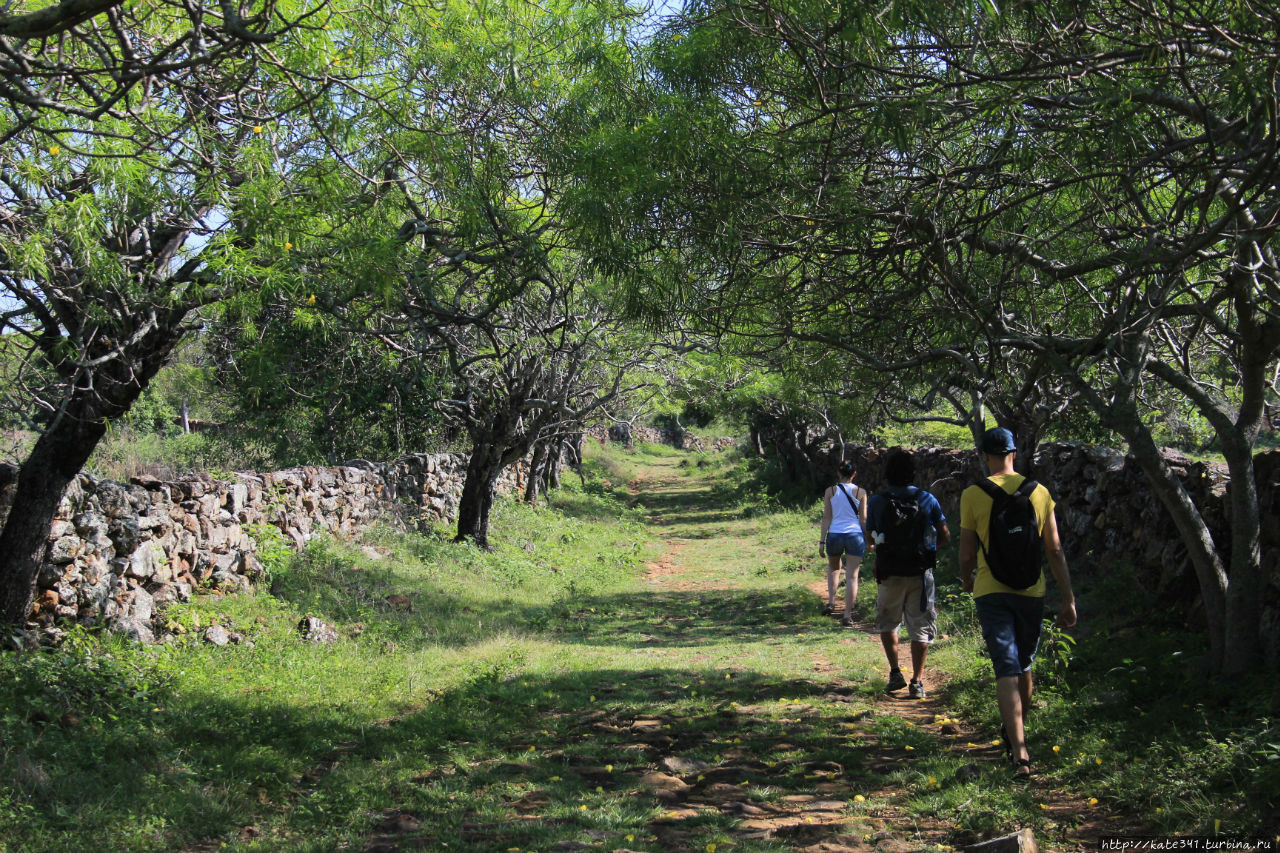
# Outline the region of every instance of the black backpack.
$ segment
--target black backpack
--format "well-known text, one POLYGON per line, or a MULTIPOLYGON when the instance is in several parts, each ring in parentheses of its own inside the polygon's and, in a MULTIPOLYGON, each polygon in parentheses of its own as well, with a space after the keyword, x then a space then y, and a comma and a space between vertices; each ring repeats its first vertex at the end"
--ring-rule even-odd
POLYGON ((880 520, 880 531, 885 541, 876 543, 876 576, 919 576, 936 565, 936 551, 925 547, 926 531, 931 522, 918 501, 924 492, 918 489, 908 496, 897 495, 887 490, 880 492, 885 504, 880 520))
POLYGON ((1030 588, 1040 580, 1042 568, 1042 545, 1037 515, 1030 498, 1038 483, 1028 478, 1011 495, 990 479, 983 478, 976 483, 992 500, 987 546, 983 546, 980 537, 978 543, 996 580, 1008 587, 1018 590, 1030 588))

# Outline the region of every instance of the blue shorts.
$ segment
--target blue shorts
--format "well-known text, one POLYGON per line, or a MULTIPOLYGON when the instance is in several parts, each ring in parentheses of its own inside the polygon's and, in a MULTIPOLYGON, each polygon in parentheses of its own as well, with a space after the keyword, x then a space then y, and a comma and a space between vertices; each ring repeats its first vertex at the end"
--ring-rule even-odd
POLYGON ((989 593, 975 599, 976 610, 984 638, 997 678, 1019 675, 1031 669, 1039 643, 1044 606, 1044 598, 1008 593, 989 593))
POLYGON ((864 534, 860 532, 854 533, 837 533, 829 532, 826 541, 826 551, 829 556, 836 557, 847 555, 853 557, 865 557, 866 548, 864 534))

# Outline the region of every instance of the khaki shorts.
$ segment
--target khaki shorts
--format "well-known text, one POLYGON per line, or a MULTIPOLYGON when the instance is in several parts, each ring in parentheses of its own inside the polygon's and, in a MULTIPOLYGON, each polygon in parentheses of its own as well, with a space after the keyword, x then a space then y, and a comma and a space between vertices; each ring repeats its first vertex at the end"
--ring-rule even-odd
POLYGON ((937 634, 936 611, 933 605, 933 592, 932 573, 923 576, 913 577, 891 576, 878 583, 877 608, 876 619, 878 633, 895 633, 905 620, 910 640, 914 642, 930 643, 937 634))

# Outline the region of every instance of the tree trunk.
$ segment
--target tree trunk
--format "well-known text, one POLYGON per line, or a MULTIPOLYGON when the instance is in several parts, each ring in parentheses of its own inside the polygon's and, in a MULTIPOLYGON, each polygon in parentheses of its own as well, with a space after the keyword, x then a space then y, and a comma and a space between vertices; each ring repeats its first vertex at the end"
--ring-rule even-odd
POLYGON ((1130 445, 1130 450, 1155 494, 1170 514, 1186 546, 1198 579, 1205 608, 1210 646, 1210 665, 1213 672, 1222 672, 1225 660, 1227 624, 1227 577, 1222 560, 1208 527, 1180 480, 1164 460, 1150 433, 1138 420, 1135 412, 1127 430, 1120 430, 1130 445))
POLYGON ((44 555, 51 526, 68 484, 77 476, 106 430, 105 422, 98 420, 80 420, 64 414, 59 421, 39 438, 18 474, 14 499, 0 536, 0 623, 21 626, 31 610, 37 574, 44 555))
POLYGON ((562 439, 555 443, 548 458, 547 467, 546 487, 548 490, 557 489, 561 486, 561 473, 565 454, 566 440, 562 439))
POLYGON ((548 453, 548 447, 546 443, 540 441, 535 447, 529 463, 527 481, 525 485, 524 496, 525 502, 531 505, 536 504, 539 495, 545 478, 544 468, 548 453))
POLYGON ((1024 420, 1017 422, 1010 428, 1015 437, 1015 446, 1017 450, 1015 458, 1015 470, 1027 477, 1034 477, 1035 473, 1034 457, 1038 448, 1040 429, 1038 425, 1024 420))
POLYGON ((1262 606, 1267 587, 1261 564, 1260 535, 1260 511, 1251 446, 1242 440, 1223 446, 1231 477, 1228 495, 1230 506, 1231 548, 1225 611, 1225 634, 1223 648, 1222 673, 1229 676, 1250 673, 1263 662, 1262 634, 1262 606))
POLYGON ((64 406, 37 441, 19 470, 14 497, 0 537, 0 623, 22 625, 30 611, 38 572, 53 520, 68 485, 79 473, 108 428, 107 423, 125 414, 141 395, 182 336, 183 309, 174 309, 136 343, 127 357, 110 360, 96 367, 87 377, 76 374, 74 381, 83 384, 83 389, 70 395, 64 406))
POLYGON ((580 432, 570 444, 569 448, 571 455, 570 461, 580 478, 581 485, 585 490, 587 482, 585 478, 583 451, 583 446, 584 436, 580 432))
MULTIPOLYGON (((1270 584, 1261 562, 1261 512, 1258 496, 1254 449, 1267 417, 1266 393, 1270 369, 1280 343, 1280 325, 1265 312, 1258 311, 1252 297, 1251 276, 1241 275, 1237 311, 1242 343, 1240 354, 1240 384, 1243 391, 1235 421, 1228 424, 1225 419, 1214 419, 1231 478, 1228 494, 1230 511, 1231 545, 1226 608, 1226 634, 1224 643, 1223 674, 1231 677, 1250 673, 1263 662, 1262 630, 1263 604, 1270 584)), ((1268 269, 1267 277, 1274 281, 1276 271, 1274 263, 1268 269)), ((1252 251, 1244 257, 1252 261, 1252 251)), ((1248 270, 1248 262, 1240 266, 1248 270)))
POLYGON ((497 481, 503 469, 501 446, 491 441, 476 443, 470 456, 459 504, 456 541, 461 542, 470 539, 483 549, 490 547, 487 538, 490 514, 494 500, 497 481))
POLYGON ((968 415, 968 427, 972 435, 974 448, 980 448, 982 437, 985 431, 987 406, 982 396, 974 393, 973 405, 968 415))

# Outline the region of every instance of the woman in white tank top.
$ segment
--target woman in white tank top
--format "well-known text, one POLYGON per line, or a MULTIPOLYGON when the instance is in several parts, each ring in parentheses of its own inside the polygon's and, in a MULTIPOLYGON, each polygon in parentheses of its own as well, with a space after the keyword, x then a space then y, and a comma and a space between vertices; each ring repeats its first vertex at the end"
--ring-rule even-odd
POLYGON ((865 530, 867 507, 866 491, 852 483, 856 471, 852 462, 846 460, 838 467, 839 481, 824 492, 824 506, 819 543, 819 555, 829 560, 826 575, 828 596, 824 614, 835 613, 837 583, 842 563, 845 571, 845 598, 842 622, 847 627, 853 627, 853 615, 857 597, 860 565, 866 552, 865 530))

